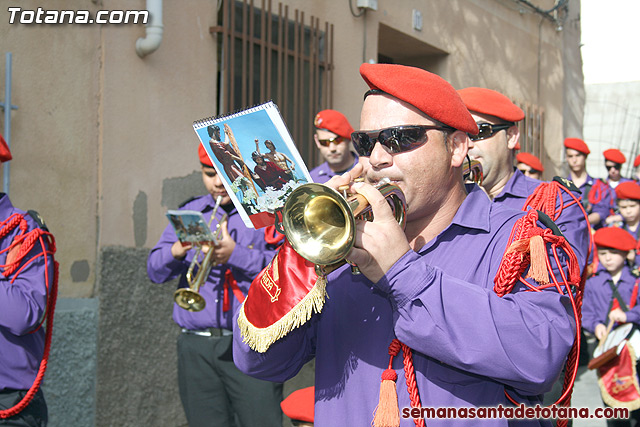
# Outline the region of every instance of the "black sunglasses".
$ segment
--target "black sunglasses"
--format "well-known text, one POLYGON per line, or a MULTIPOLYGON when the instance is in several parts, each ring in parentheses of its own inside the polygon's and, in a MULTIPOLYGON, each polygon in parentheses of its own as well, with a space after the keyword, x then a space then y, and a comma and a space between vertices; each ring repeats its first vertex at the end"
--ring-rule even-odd
POLYGON ((615 163, 613 164, 608 164, 610 165, 605 164, 606 169, 608 170, 612 168, 616 169, 617 170, 621 170, 622 166, 622 164, 615 163))
POLYGON ((483 123, 479 123, 478 126, 479 131, 477 135, 468 134, 469 138, 473 141, 483 140, 489 138, 493 136, 498 132, 509 128, 514 125, 513 123, 509 124, 497 124, 483 123))
POLYGON ((345 139, 343 137, 337 136, 337 137, 326 139, 318 139, 318 143, 322 146, 327 147, 332 143, 339 144, 345 139))
POLYGON ((411 125, 405 126, 390 127, 382 130, 366 131, 359 131, 351 133, 351 140, 357 153, 361 156, 367 157, 371 155, 376 142, 388 148, 392 154, 399 153, 412 150, 425 144, 428 140, 427 133, 430 130, 452 131, 456 130, 447 126, 425 125, 411 125))

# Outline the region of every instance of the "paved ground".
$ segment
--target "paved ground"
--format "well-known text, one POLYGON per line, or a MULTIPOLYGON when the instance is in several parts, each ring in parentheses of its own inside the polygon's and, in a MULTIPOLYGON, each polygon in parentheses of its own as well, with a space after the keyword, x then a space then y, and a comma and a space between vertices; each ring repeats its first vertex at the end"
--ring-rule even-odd
MULTIPOLYGON (((572 400, 572 407, 578 408, 585 407, 589 407, 592 413, 597 407, 603 407, 602 401, 595 371, 587 370, 586 367, 581 367, 574 388, 572 400)), ((606 427, 606 420, 589 419, 575 419, 573 423, 573 427, 606 427)))

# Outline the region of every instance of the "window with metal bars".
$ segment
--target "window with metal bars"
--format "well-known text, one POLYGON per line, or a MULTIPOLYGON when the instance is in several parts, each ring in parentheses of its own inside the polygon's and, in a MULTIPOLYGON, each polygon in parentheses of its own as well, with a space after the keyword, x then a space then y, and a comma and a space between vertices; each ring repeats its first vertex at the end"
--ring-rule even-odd
POLYGON ((304 11, 295 10, 290 16, 289 6, 278 4, 277 12, 272 9, 272 0, 261 0, 258 8, 253 0, 221 0, 218 16, 218 25, 211 27, 210 32, 217 38, 218 56, 218 97, 219 115, 271 100, 277 105, 302 156, 310 169, 319 163, 319 154, 313 142, 313 118, 318 111, 332 107, 333 25, 326 22, 321 25, 320 20, 312 16, 307 21, 304 11))
POLYGON ((544 110, 539 106, 526 103, 515 102, 525 113, 525 118, 518 123, 520 134, 520 143, 521 147, 519 151, 531 153, 535 155, 544 163, 544 142, 543 138, 544 132, 544 110))

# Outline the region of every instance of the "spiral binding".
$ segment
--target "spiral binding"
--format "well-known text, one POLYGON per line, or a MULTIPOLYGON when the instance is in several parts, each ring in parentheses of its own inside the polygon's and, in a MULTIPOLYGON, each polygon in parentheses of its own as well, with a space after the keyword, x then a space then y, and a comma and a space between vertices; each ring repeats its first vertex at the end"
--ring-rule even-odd
POLYGON ((277 105, 271 100, 260 104, 257 104, 245 109, 239 109, 231 112, 216 116, 213 116, 194 121, 193 124, 194 129, 199 129, 227 120, 244 115, 255 112, 256 111, 265 110, 271 107, 275 107, 275 109, 279 112, 277 105))

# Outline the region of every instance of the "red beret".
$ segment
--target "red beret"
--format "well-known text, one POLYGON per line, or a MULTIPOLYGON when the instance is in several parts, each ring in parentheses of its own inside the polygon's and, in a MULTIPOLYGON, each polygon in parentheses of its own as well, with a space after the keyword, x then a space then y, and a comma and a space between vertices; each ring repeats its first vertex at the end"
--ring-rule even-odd
POLYGON ((6 162, 12 160, 12 156, 7 143, 1 134, 0 135, 0 162, 6 162))
POLYGON ((350 139, 354 130, 345 116, 341 113, 335 110, 326 109, 328 110, 323 110, 316 114, 314 121, 314 127, 321 129, 325 129, 338 135, 344 138, 350 139))
POLYGON ((292 393, 285 399, 281 403, 281 407, 284 414, 293 420, 308 422, 314 422, 314 404, 315 400, 314 393, 314 386, 297 390, 292 393))
POLYGON ((623 199, 636 200, 640 201, 640 185, 634 181, 627 181, 619 184, 615 189, 616 195, 618 200, 623 199))
POLYGON ((628 251, 634 249, 636 246, 636 240, 631 234, 622 228, 614 227, 604 227, 597 230, 594 235, 595 244, 599 247, 604 247, 616 249, 623 251, 628 251))
POLYGON ((198 150, 198 154, 200 162, 204 165, 206 166, 213 167, 213 166, 212 162, 207 153, 203 145, 199 144, 198 150))
POLYGON ((603 152, 605 159, 615 163, 622 164, 626 163, 626 158, 622 152, 620 150, 616 149, 608 149, 603 152))
POLYGON ((478 134, 477 125, 456 91, 448 82, 436 75, 419 68, 395 64, 373 64, 365 63, 360 66, 360 72, 363 78, 370 88, 380 90, 412 105, 433 119, 461 131, 473 134, 478 134))
POLYGON ((530 153, 525 152, 521 152, 516 155, 517 162, 523 163, 528 165, 533 169, 537 171, 543 172, 544 168, 541 162, 538 157, 530 153))
POLYGON ((640 155, 639 155, 635 158, 634 163, 634 167, 638 167, 640 164, 640 155))
POLYGON ((590 151, 587 145, 582 139, 576 138, 566 138, 564 141, 564 145, 566 148, 573 149, 582 153, 586 155, 590 154, 590 151))
POLYGON ((523 110, 516 105, 506 96, 496 91, 488 89, 475 87, 464 88, 466 89, 457 90, 466 106, 470 111, 493 116, 509 122, 516 122, 522 120, 525 116, 523 110))

